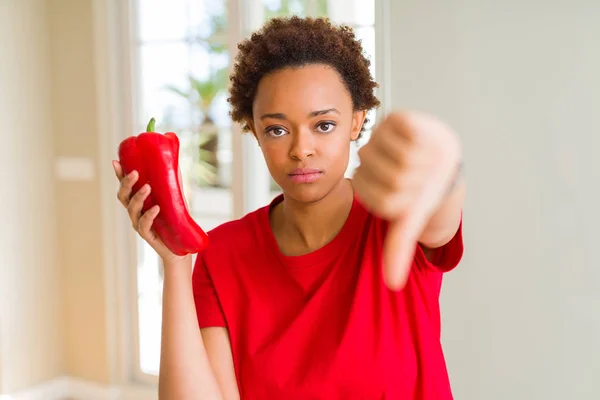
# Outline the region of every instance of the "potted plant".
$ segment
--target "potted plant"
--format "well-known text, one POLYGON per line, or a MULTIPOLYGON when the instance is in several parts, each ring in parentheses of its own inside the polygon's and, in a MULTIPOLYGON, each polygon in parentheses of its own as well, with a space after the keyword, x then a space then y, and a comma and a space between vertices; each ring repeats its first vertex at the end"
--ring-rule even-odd
POLYGON ((198 158, 195 168, 195 176, 197 176, 200 185, 216 186, 219 184, 218 179, 218 159, 217 154, 219 142, 219 129, 214 123, 211 113, 211 109, 215 98, 226 88, 227 80, 227 69, 224 68, 217 71, 206 79, 199 79, 191 75, 188 77, 189 81, 189 90, 183 90, 174 86, 168 86, 167 89, 183 97, 197 110, 201 113, 201 121, 198 126, 192 128, 195 137, 193 145, 197 146, 198 158))

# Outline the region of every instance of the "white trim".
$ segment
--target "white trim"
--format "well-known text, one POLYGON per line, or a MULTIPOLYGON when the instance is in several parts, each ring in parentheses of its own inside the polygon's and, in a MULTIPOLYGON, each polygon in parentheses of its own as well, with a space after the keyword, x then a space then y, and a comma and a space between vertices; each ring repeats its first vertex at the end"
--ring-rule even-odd
MULTIPOLYGON (((234 218, 239 218, 243 216, 245 212, 244 195, 244 168, 245 162, 243 161, 244 139, 240 124, 233 123, 231 132, 232 138, 232 154, 233 154, 231 174, 231 186, 233 207, 232 214, 234 218)), ((244 29, 243 14, 245 14, 244 4, 244 0, 227 0, 228 26, 227 32, 228 50, 230 62, 229 69, 229 73, 233 72, 233 67, 238 49, 237 44, 243 36, 244 29)))
MULTIPOLYGON (((121 34, 120 41, 123 46, 121 54, 124 60, 121 71, 123 96, 125 100, 122 109, 124 118, 123 129, 127 132, 134 132, 141 112, 141 103, 137 98, 141 86, 140 61, 140 51, 137 33, 139 29, 139 0, 127 0, 122 2, 123 6, 121 14, 121 34)), ((130 358, 129 369, 132 375, 133 380, 145 384, 157 384, 159 377, 144 372, 141 368, 140 361, 140 345, 138 287, 137 272, 141 266, 149 261, 144 258, 145 248, 150 246, 132 231, 129 224, 121 229, 130 233, 124 242, 128 246, 123 250, 124 258, 129 266, 127 278, 124 283, 125 300, 127 304, 128 316, 124 322, 127 326, 128 354, 130 358)), ((152 256, 158 264, 161 260, 156 253, 152 252, 152 256)))
POLYGON ((128 60, 128 55, 123 49, 121 41, 123 28, 122 19, 127 3, 119 0, 93 0, 95 64, 98 122, 98 173, 101 202, 101 221, 106 303, 107 345, 110 382, 115 384, 127 382, 131 368, 131 358, 129 340, 129 314, 127 296, 126 279, 121 279, 131 268, 128 258, 127 244, 132 240, 126 227, 127 220, 116 199, 117 182, 109 160, 115 159, 120 136, 128 132, 122 99, 127 97, 127 87, 122 83, 124 60, 128 60))
POLYGON ((0 400, 55 400, 68 398, 68 393, 67 378, 58 378, 51 381, 45 382, 17 392, 8 394, 0 394, 0 400))
POLYGON ((60 377, 53 380, 45 382, 27 389, 15 393, 0 395, 0 400, 62 400, 66 399, 81 400, 156 400, 158 397, 156 386, 132 385, 105 385, 77 378, 67 377, 60 377))
POLYGON ((375 46, 376 72, 377 80, 379 87, 377 94, 380 101, 381 105, 376 115, 377 122, 379 122, 387 113, 391 111, 391 70, 392 72, 391 61, 392 48, 391 39, 391 25, 390 0, 375 0, 375 46))
MULTIPOLYGON (((270 185, 271 177, 261 150, 257 143, 257 140, 251 134, 243 134, 242 152, 237 156, 242 159, 244 175, 240 177, 240 181, 243 188, 243 193, 244 207, 243 214, 248 213, 268 204, 270 200, 270 185)), ((261 28, 264 23, 264 6, 262 0, 245 0, 245 12, 236 17, 240 19, 241 23, 241 36, 231 44, 237 46, 237 42, 246 38, 250 37, 253 32, 261 28)), ((229 59, 233 60, 234 55, 229 59)))

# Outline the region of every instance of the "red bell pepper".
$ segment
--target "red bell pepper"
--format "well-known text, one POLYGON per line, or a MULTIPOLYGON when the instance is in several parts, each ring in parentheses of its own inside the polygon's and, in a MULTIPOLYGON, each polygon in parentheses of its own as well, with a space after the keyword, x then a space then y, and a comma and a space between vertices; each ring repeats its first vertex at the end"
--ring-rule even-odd
POLYGON ((154 132, 155 121, 153 117, 148 124, 147 131, 136 136, 132 136, 121 142, 118 151, 119 158, 124 173, 128 174, 134 170, 138 171, 138 179, 132 190, 132 194, 136 192, 146 183, 150 185, 151 191, 144 203, 142 212, 146 211, 156 204, 160 207, 160 211, 153 223, 153 229, 163 242, 174 254, 182 256, 188 254, 199 253, 208 246, 208 236, 192 218, 187 209, 181 184, 178 162, 179 148, 179 140, 175 133, 171 132, 163 134, 154 132))

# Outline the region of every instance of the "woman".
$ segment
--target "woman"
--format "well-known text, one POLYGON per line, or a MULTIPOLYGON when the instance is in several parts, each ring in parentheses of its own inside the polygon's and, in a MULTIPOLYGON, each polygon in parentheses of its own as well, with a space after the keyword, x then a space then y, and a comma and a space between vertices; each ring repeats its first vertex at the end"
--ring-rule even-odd
POLYGON ((137 193, 130 193, 137 173, 123 177, 119 162, 113 163, 121 185, 118 195, 138 232, 164 260, 163 319, 159 395, 166 399, 452 399, 440 339, 439 296, 442 274, 456 266, 462 257, 461 214, 465 188, 459 176, 460 146, 455 134, 436 119, 415 113, 393 113, 383 121, 360 152, 361 163, 352 180, 344 178, 352 142, 361 138, 368 110, 378 106, 368 62, 352 31, 320 19, 293 19, 274 19, 240 45, 230 89, 231 116, 255 136, 269 169, 284 193, 265 207, 210 231, 210 247, 198 257, 192 274, 191 256, 179 257, 170 252, 150 228, 159 210, 157 206, 141 215, 142 202, 152 189, 147 185, 137 193))

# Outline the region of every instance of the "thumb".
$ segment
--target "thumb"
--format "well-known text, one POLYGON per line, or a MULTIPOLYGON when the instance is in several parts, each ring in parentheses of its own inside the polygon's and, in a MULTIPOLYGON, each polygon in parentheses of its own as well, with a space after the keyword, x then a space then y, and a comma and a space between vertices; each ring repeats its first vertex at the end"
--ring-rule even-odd
POLYGON ((403 288, 407 280, 411 270, 418 239, 425 225, 425 214, 422 209, 413 209, 413 211, 406 213, 406 217, 399 220, 390 222, 384 243, 383 254, 383 263, 384 281, 389 288, 393 290, 399 290, 403 288))

